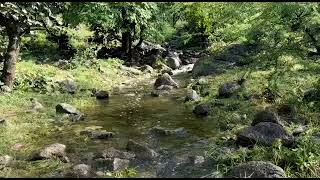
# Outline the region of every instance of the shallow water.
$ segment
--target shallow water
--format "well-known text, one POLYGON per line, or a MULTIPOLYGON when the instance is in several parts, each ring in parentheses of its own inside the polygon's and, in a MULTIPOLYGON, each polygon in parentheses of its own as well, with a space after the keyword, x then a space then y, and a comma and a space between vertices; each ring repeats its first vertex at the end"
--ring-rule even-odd
MULTIPOLYGON (((93 97, 92 100, 95 105, 81 109, 86 115, 86 120, 73 124, 55 135, 54 139, 67 145, 69 153, 75 163, 85 163, 86 160, 89 159, 88 154, 97 152, 105 149, 109 147, 113 147, 124 150, 129 139, 148 144, 148 146, 159 152, 165 151, 175 155, 190 154, 203 155, 206 145, 206 139, 212 137, 217 133, 218 129, 217 123, 211 119, 204 117, 198 117, 192 113, 192 109, 188 108, 184 103, 186 81, 189 77, 188 73, 172 77, 180 84, 181 88, 172 90, 169 96, 153 97, 150 94, 153 84, 143 82, 140 86, 129 89, 124 94, 111 96, 109 100, 97 100, 93 97), (115 136, 109 140, 92 140, 79 135, 79 132, 88 126, 102 126, 104 130, 115 132, 115 136), (157 137, 150 135, 149 130, 155 126, 160 126, 169 129, 174 129, 182 127, 186 128, 187 132, 187 137, 182 137, 171 136, 167 137, 157 137)), ((142 168, 138 168, 141 172, 137 175, 150 177, 155 176, 155 167, 149 166, 142 168)))

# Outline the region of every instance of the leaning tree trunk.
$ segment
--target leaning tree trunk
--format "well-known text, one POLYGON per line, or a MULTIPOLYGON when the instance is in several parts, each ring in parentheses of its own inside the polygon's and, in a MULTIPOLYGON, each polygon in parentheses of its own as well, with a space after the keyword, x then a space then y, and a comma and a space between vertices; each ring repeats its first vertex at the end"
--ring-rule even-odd
POLYGON ((11 88, 12 88, 15 76, 16 66, 16 64, 20 48, 20 44, 21 38, 20 34, 17 32, 8 32, 9 40, 9 42, 6 53, 4 56, 4 64, 2 73, 1 78, 2 82, 7 86, 11 88))

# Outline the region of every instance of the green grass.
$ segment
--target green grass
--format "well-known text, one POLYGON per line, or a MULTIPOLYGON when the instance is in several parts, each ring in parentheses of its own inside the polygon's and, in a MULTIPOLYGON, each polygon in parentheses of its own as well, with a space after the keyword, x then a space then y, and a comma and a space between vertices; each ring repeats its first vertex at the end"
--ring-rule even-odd
MULTIPOLYGON (((2 118, 6 119, 6 124, 0 124, 0 155, 8 154, 16 159, 13 164, 0 171, 0 177, 45 177, 58 170, 63 170, 70 166, 70 162, 66 164, 56 159, 34 162, 25 161, 33 152, 43 147, 52 143, 56 143, 56 136, 59 128, 66 130, 73 125, 71 122, 56 123, 56 119, 55 106, 59 103, 63 102, 71 104, 81 111, 94 103, 91 96, 91 91, 85 91, 79 92, 73 95, 66 93, 60 93, 59 91, 39 92, 35 91, 27 82, 34 82, 41 77, 47 81, 43 84, 43 88, 49 86, 56 81, 63 80, 69 77, 73 77, 79 89, 91 89, 93 88, 111 91, 113 87, 120 85, 128 79, 133 79, 140 80, 145 78, 145 76, 136 76, 122 70, 118 67, 122 64, 122 61, 116 59, 98 60, 98 65, 101 71, 97 71, 97 67, 87 67, 80 65, 73 69, 65 70, 60 69, 52 64, 36 64, 33 59, 20 61, 17 65, 16 75, 18 84, 16 84, 13 92, 0 95, 0 113, 2 118), (31 105, 30 98, 36 98, 45 108, 39 112, 27 113, 31 105), (20 150, 12 150, 11 147, 17 143, 21 143, 25 146, 20 150)), ((119 176, 131 176, 132 172, 116 174, 112 175, 119 176)), ((65 141, 72 141, 69 136, 65 141)), ((74 138, 83 138, 75 135, 74 138)), ((83 143, 87 143, 84 139, 83 143)))
MULTIPOLYGON (((217 161, 217 165, 212 171, 218 170, 225 174, 234 166, 250 161, 256 160, 270 161, 284 169, 287 177, 320 177, 319 170, 320 154, 319 145, 316 145, 309 141, 310 136, 318 131, 320 127, 318 119, 320 113, 318 108, 316 108, 317 104, 308 103, 302 101, 303 91, 313 87, 318 87, 319 67, 319 63, 308 59, 304 59, 288 55, 284 55, 279 57, 278 66, 278 72, 271 66, 266 65, 264 60, 259 62, 241 67, 229 70, 225 73, 218 75, 211 75, 204 77, 207 83, 203 86, 205 90, 209 92, 208 96, 202 98, 200 103, 207 103, 217 99, 218 90, 221 85, 227 82, 236 80, 242 77, 247 71, 251 70, 246 82, 239 92, 234 97, 219 100, 227 105, 223 107, 213 107, 214 114, 210 118, 215 119, 219 119, 220 127, 224 129, 216 137, 215 143, 211 145, 207 152, 208 156, 217 161), (227 153, 219 154, 217 148, 221 146, 235 146, 234 142, 228 144, 226 140, 235 138, 237 134, 250 125, 256 112, 268 106, 275 108, 284 103, 294 104, 297 108, 299 117, 304 118, 309 124, 310 129, 298 139, 294 148, 288 148, 276 143, 272 148, 257 144, 253 149, 243 148, 232 153, 227 153), (244 97, 253 93, 259 94, 261 96, 266 87, 269 85, 271 80, 276 86, 272 86, 276 92, 280 94, 273 103, 268 102, 263 99, 252 101, 245 100, 244 97), (246 114, 247 118, 242 120, 238 115, 246 114), (231 110, 225 107, 236 105, 237 108, 231 110), (276 73, 275 77, 270 79, 271 73, 276 73)), ((287 128, 291 132, 298 124, 294 124, 287 128)), ((191 107, 194 103, 188 103, 191 107)))

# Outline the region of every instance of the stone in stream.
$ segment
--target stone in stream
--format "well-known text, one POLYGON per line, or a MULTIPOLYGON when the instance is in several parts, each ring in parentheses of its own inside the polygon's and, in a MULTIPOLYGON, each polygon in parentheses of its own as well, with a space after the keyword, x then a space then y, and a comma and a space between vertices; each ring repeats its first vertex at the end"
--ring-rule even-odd
POLYGON ((105 130, 83 130, 85 131, 81 131, 80 134, 81 135, 85 135, 91 138, 92 139, 108 139, 112 138, 115 134, 112 132, 108 132, 105 130))
POLYGON ((129 140, 126 147, 127 150, 130 151, 134 152, 136 156, 136 158, 146 160, 151 160, 157 157, 159 155, 155 151, 146 146, 147 145, 140 144, 132 140, 129 140))
POLYGON ((107 158, 105 159, 101 158, 97 158, 99 159, 95 159, 94 163, 95 167, 99 169, 101 168, 112 171, 116 171, 123 170, 129 167, 130 160, 126 159, 116 158, 107 158))
POLYGON ((261 122, 257 124, 246 129, 241 133, 237 136, 237 143, 243 146, 249 146, 253 145, 258 142, 260 142, 266 145, 271 146, 276 139, 281 139, 283 144, 286 146, 290 146, 294 142, 294 138, 293 135, 289 134, 281 125, 275 123, 269 122, 261 122))
POLYGON ((197 115, 206 116, 210 114, 211 110, 211 106, 208 104, 199 104, 201 105, 197 105, 194 109, 193 112, 197 115))
POLYGON ((104 99, 108 99, 109 97, 109 92, 108 91, 100 90, 94 93, 94 94, 96 98, 97 99, 101 100, 104 99))
POLYGON ((56 107, 56 112, 58 113, 73 114, 80 114, 80 112, 74 107, 69 104, 65 103, 59 103, 56 107))
POLYGON ((172 86, 176 88, 180 87, 179 86, 171 77, 168 73, 164 73, 166 74, 159 75, 154 84, 155 89, 156 88, 162 85, 168 85, 172 86))
POLYGON ((104 158, 104 159, 108 158, 112 158, 129 159, 133 159, 135 156, 135 154, 131 152, 121 151, 116 149, 112 147, 111 147, 107 149, 102 151, 102 152, 97 154, 95 157, 96 158, 104 158))
POLYGON ((165 90, 154 90, 151 92, 151 96, 156 97, 167 95, 169 94, 169 91, 165 90))
POLYGON ((187 130, 184 128, 183 127, 172 130, 170 130, 160 127, 154 127, 150 130, 150 134, 151 133, 158 136, 166 136, 175 135, 180 137, 184 137, 187 133, 187 130))
POLYGON ((255 116, 251 124, 253 126, 261 122, 269 122, 276 123, 282 125, 281 121, 280 123, 280 119, 279 117, 276 113, 269 110, 262 110, 264 111, 259 111, 255 116))
POLYGON ((284 170, 280 167, 275 165, 270 162, 258 161, 251 161, 249 162, 235 167, 227 174, 226 178, 243 178, 247 177, 254 178, 285 178, 285 175, 284 170))
POLYGON ((189 160, 191 164, 197 166, 201 165, 205 162, 205 158, 202 156, 189 156, 189 160))
POLYGON ((5 167, 10 164, 13 160, 13 157, 12 157, 8 155, 2 155, 4 156, 0 156, 0 169, 1 169, 5 167))
POLYGON ((36 153, 32 154, 29 160, 32 161, 40 160, 49 159, 56 157, 60 158, 61 161, 66 163, 70 162, 69 158, 66 155, 66 151, 65 153, 66 147, 64 144, 56 143, 55 143, 48 146, 36 153))
POLYGON ((189 90, 187 93, 185 100, 185 102, 188 101, 196 101, 200 100, 200 97, 195 90, 189 90))
POLYGON ((173 86, 167 85, 162 85, 158 87, 157 86, 156 90, 172 90, 173 88, 173 86))
POLYGON ((75 165, 72 169, 72 172, 70 174, 71 177, 75 177, 79 178, 84 177, 89 177, 91 174, 91 167, 89 165, 83 164, 79 164, 75 165))
POLYGON ((178 54, 174 53, 170 53, 169 51, 169 55, 165 58, 165 62, 166 61, 168 66, 173 69, 178 69, 181 65, 181 61, 178 54))

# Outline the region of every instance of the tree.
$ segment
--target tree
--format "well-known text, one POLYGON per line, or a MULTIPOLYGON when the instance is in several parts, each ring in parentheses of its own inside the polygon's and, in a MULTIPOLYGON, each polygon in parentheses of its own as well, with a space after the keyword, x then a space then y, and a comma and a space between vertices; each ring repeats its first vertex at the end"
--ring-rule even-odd
POLYGON ((122 38, 118 40, 122 42, 121 43, 122 51, 129 55, 129 59, 131 59, 131 53, 133 41, 139 38, 141 42, 146 28, 147 28, 153 13, 157 6, 155 3, 133 2, 111 2, 109 3, 71 3, 69 4, 67 12, 65 12, 63 16, 66 21, 67 22, 73 25, 77 25, 81 22, 83 23, 87 23, 94 27, 103 27, 107 29, 113 29, 114 34, 120 33, 122 38), (137 34, 141 35, 138 38, 137 34))
POLYGON ((1 81, 8 87, 12 88, 15 76, 15 72, 17 59, 19 54, 21 38, 25 33, 30 33, 30 30, 34 30, 34 28, 46 26, 51 26, 55 23, 60 23, 55 16, 53 16, 51 9, 56 8, 58 9, 61 4, 59 3, 50 3, 28 2, 5 2, 0 4, 0 26, 4 27, 9 40, 8 44, 7 49, 4 56, 4 64, 1 77, 1 81))

